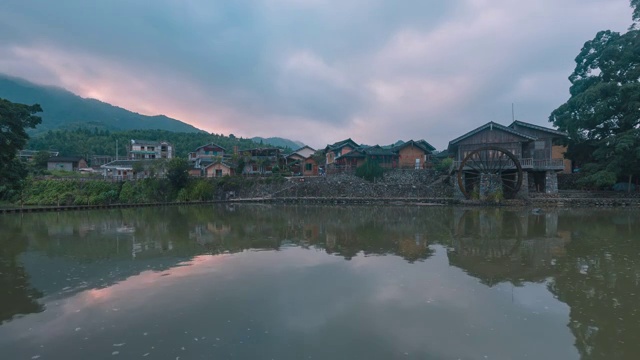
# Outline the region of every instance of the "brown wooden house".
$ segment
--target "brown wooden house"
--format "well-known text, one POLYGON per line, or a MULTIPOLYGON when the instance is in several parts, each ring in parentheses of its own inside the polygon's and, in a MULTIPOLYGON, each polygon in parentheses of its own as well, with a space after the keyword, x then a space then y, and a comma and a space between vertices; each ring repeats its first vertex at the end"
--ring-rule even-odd
POLYGON ((435 148, 424 140, 416 141, 410 140, 399 145, 394 146, 393 150, 398 156, 398 168, 407 169, 422 169, 432 167, 431 156, 435 148))
POLYGON ((316 150, 308 146, 305 146, 284 157, 287 165, 291 170, 293 174, 305 176, 317 176, 319 171, 318 169, 319 167, 316 161, 313 157, 313 153, 314 155, 316 150))
POLYGON ((195 149, 195 151, 189 153, 188 160, 194 162, 200 158, 207 158, 211 159, 220 157, 220 158, 225 156, 226 150, 222 147, 214 143, 210 143, 199 147, 195 149))
POLYGON ((326 145, 325 152, 326 160, 325 165, 329 165, 334 163, 336 158, 345 155, 350 152, 360 147, 358 144, 350 138, 340 141, 330 145, 326 145))
POLYGON ((208 178, 216 177, 216 178, 225 176, 229 176, 234 174, 234 170, 232 165, 224 161, 220 160, 216 160, 203 168, 204 176, 208 178))
POLYGON ((454 158, 454 168, 458 168, 467 155, 479 149, 490 145, 499 147, 508 151, 518 159, 526 176, 524 184, 528 184, 529 189, 535 191, 544 191, 550 193, 557 192, 557 172, 565 171, 565 161, 561 155, 560 148, 554 148, 566 134, 559 131, 520 121, 516 121, 507 127, 494 122, 487 123, 449 142, 448 153, 454 158))

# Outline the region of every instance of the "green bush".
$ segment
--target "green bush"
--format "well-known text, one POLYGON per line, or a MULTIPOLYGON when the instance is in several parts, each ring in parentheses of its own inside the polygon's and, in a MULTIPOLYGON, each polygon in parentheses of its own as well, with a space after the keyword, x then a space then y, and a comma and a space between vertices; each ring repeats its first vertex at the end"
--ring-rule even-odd
POLYGON ((364 179, 372 182, 376 179, 380 179, 383 177, 384 169, 375 161, 370 160, 366 160, 361 166, 356 169, 355 175, 364 179))
POLYGON ((434 164, 434 169, 438 171, 439 172, 444 173, 448 172, 451 167, 453 164, 453 159, 451 158, 446 158, 439 161, 434 164))

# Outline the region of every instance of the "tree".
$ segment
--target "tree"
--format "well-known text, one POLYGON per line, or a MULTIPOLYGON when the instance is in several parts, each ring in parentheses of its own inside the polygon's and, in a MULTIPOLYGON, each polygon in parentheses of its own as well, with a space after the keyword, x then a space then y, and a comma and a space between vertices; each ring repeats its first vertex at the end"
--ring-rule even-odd
POLYGON ((34 128, 41 123, 41 118, 33 114, 43 111, 39 104, 31 105, 13 103, 7 100, 0 98, 0 197, 6 191, 19 187, 21 181, 26 175, 26 170, 24 165, 15 157, 18 151, 23 149, 29 137, 26 132, 26 128, 34 128))
POLYGON ((367 159, 362 165, 356 168, 355 175, 364 179, 372 182, 376 179, 382 179, 383 177, 384 169, 380 166, 378 162, 370 159, 367 159))
POLYGON ((190 167, 188 161, 183 158, 172 158, 167 165, 167 177, 172 187, 176 190, 184 188, 186 186, 189 179, 189 175, 188 171, 190 167))
MULTIPOLYGON (((586 42, 575 60, 577 66, 569 78, 571 83, 569 100, 551 113, 549 120, 561 130, 568 132, 569 136, 567 156, 575 161, 582 162, 583 170, 587 175, 584 181, 595 186, 610 186, 625 176, 631 184, 633 176, 640 176, 640 31, 632 27, 629 31, 623 34, 607 30, 599 32, 594 39, 586 42)), ((640 0, 632 0, 631 5, 634 10, 634 20, 640 19, 640 0)))
POLYGON ((48 151, 42 150, 36 153, 33 157, 32 162, 35 168, 42 169, 46 169, 47 167, 48 161, 52 154, 48 151))

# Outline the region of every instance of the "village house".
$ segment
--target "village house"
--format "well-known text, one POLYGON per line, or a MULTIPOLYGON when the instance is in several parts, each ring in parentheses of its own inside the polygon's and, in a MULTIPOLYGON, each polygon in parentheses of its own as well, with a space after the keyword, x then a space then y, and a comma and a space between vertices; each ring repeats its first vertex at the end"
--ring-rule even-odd
POLYGON ((340 141, 325 147, 325 156, 326 158, 325 165, 330 165, 334 163, 336 158, 345 155, 350 152, 358 148, 360 146, 350 138, 347 139, 340 141))
MULTIPOLYGON (((19 150, 17 155, 20 160, 27 161, 32 161, 34 156, 40 152, 39 150, 30 150, 24 149, 26 150, 19 150)), ((50 157, 54 157, 59 155, 59 152, 55 151, 46 151, 48 152, 50 157)))
MULTIPOLYGON (((565 133, 552 129, 520 121, 515 121, 509 126, 504 126, 494 122, 487 123, 449 142, 448 153, 454 158, 454 168, 458 169, 466 158, 480 149, 485 149, 489 146, 498 147, 507 151, 517 159, 523 171, 523 186, 526 191, 543 191, 549 193, 557 193, 557 172, 570 171, 571 165, 567 163, 563 157, 565 149, 559 144, 561 139, 567 136, 565 133)), ((514 166, 510 164, 499 163, 501 170, 513 170, 514 166)), ((489 150, 489 157, 494 156, 495 150, 489 150)), ((485 159, 488 163, 491 159, 485 159)))
POLYGON ((104 179, 121 181, 124 180, 130 180, 141 179, 151 177, 164 177, 166 170, 161 159, 147 159, 145 160, 115 160, 100 166, 103 172, 104 179))
POLYGON ((232 165, 228 163, 223 160, 219 159, 214 161, 203 168, 204 176, 208 178, 215 178, 234 175, 235 172, 232 165))
POLYGON ((432 167, 431 155, 435 149, 434 147, 424 140, 414 141, 413 139, 393 147, 393 151, 398 154, 398 168, 405 169, 422 169, 432 167))
POLYGON ((190 176, 198 177, 202 176, 209 177, 214 177, 218 170, 227 175, 231 173, 231 166, 228 160, 229 155, 226 153, 226 149, 214 143, 208 143, 210 144, 203 145, 195 149, 195 151, 189 153, 188 160, 191 165, 189 172, 190 176), (213 164, 217 164, 214 168, 210 168, 213 164))
POLYGON ((83 157, 75 156, 55 156, 49 158, 47 162, 47 170, 51 171, 52 170, 77 171, 81 169, 89 168, 86 161, 83 157))
POLYGON ((175 157, 175 149, 172 144, 165 141, 157 141, 135 140, 132 139, 128 148, 128 160, 155 159, 170 159, 175 157))
POLYGON ((279 148, 257 148, 253 149, 241 150, 240 156, 244 164, 241 174, 254 175, 267 175, 272 174, 274 166, 284 166, 284 158, 281 156, 279 148))
POLYGON ((393 169, 399 168, 406 169, 423 169, 431 166, 431 154, 436 149, 424 140, 414 141, 400 142, 394 145, 386 146, 375 145, 373 146, 359 145, 350 139, 347 139, 326 147, 325 151, 326 155, 327 165, 330 170, 336 169, 337 170, 354 169, 363 164, 367 160, 371 160, 376 161, 382 168, 393 169))
POLYGON ((304 146, 296 150, 290 154, 285 157, 286 163, 291 170, 294 174, 298 174, 304 176, 317 176, 319 171, 317 161, 313 157, 316 151, 316 150, 308 146, 304 146))
POLYGON ((227 150, 218 145, 213 143, 208 143, 210 144, 203 145, 195 149, 195 151, 189 153, 188 160, 194 162, 198 159, 213 159, 219 157, 221 158, 225 156, 227 150))

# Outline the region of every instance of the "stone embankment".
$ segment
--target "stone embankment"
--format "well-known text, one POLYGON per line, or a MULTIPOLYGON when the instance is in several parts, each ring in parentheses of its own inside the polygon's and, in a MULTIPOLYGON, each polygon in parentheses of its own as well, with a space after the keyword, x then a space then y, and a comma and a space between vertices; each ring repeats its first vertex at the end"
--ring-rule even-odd
POLYGON ((286 183, 257 186, 237 194, 239 197, 279 203, 303 203, 334 204, 338 203, 365 204, 385 203, 452 204, 490 206, 493 205, 547 207, 640 207, 640 193, 594 192, 587 191, 565 190, 552 194, 530 192, 528 199, 508 200, 497 203, 462 200, 455 200, 453 196, 455 179, 440 175, 432 170, 396 170, 385 173, 384 178, 370 183, 351 174, 338 174, 325 177, 291 178, 286 183))
POLYGON ((427 198, 452 198, 453 188, 447 182, 447 177, 443 177, 431 170, 396 170, 385 173, 384 178, 373 182, 367 181, 350 174, 338 174, 320 177, 291 178, 283 184, 273 184, 254 187, 239 194, 243 197, 256 198, 367 198, 375 199, 382 198, 422 199, 427 198))

